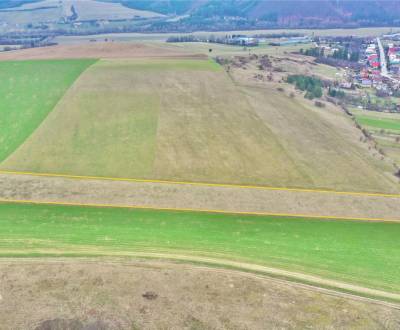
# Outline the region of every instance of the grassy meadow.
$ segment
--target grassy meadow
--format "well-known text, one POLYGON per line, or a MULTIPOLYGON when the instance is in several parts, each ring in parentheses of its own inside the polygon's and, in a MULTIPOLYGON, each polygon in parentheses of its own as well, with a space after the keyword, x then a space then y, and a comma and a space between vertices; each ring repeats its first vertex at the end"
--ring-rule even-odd
POLYGON ((199 60, 181 60, 101 60, 87 70, 67 93, 42 126, 10 157, 0 167, 6 169, 87 175, 221 182, 290 184, 291 180, 302 180, 302 175, 269 130, 252 110, 245 97, 219 65, 211 61, 199 60))
POLYGON ((182 43, 167 43, 163 45, 164 48, 188 52, 189 53, 196 53, 205 54, 211 56, 245 56, 251 53, 251 54, 264 55, 264 54, 274 56, 285 56, 292 52, 297 52, 301 49, 307 49, 313 46, 311 43, 307 44, 302 44, 282 46, 278 46, 262 45, 255 47, 246 47, 231 45, 217 44, 213 43, 197 42, 184 42, 182 43))
POLYGON ((17 256, 21 257, 55 255, 59 256, 114 255, 132 252, 166 252, 189 255, 197 255, 243 261, 266 265, 303 273, 316 275, 394 292, 400 292, 400 275, 398 268, 400 261, 400 225, 396 223, 324 220, 301 218, 217 214, 147 210, 96 208, 90 207, 7 204, 2 203, 0 207, 0 256, 5 257, 17 256))
MULTIPOLYGON (((0 108, 0 112, 7 115, 0 119, 0 160, 0 169, 5 170, 132 178, 299 187, 355 191, 398 192, 398 185, 392 180, 393 170, 390 165, 374 159, 358 144, 359 138, 343 114, 327 109, 322 112, 302 98, 291 98, 273 88, 259 88, 240 84, 212 60, 183 59, 103 59, 96 62, 92 60, 75 60, 0 62, 9 78, 0 83, 6 97, 0 108), (74 84, 68 88, 79 75, 74 84)), ((324 75, 335 74, 322 69, 324 75)))
POLYGON ((94 60, 52 60, 50 61, 10 61, 0 62, 0 92, 1 96, 0 109, 0 162, 6 158, 22 144, 35 130, 42 122, 64 94, 65 92, 81 73, 89 66, 94 63, 94 60))
MULTIPOLYGON (((197 36, 208 37, 211 35, 218 36, 222 36, 234 34, 243 34, 247 35, 281 33, 298 33, 311 36, 311 35, 320 36, 350 36, 348 35, 363 37, 369 36, 376 37, 385 34, 397 32, 399 29, 396 27, 375 27, 371 28, 341 29, 284 29, 262 30, 225 31, 219 32, 194 32, 193 35, 197 36)), ((114 33, 112 34, 84 35, 85 36, 57 36, 55 39, 56 42, 61 44, 80 43, 84 43, 88 42, 92 39, 100 40, 111 39, 115 41, 134 42, 165 42, 168 37, 180 35, 187 35, 187 33, 153 33, 149 34, 141 33, 114 33)))
POLYGON ((362 115, 357 115, 356 118, 359 124, 363 126, 366 126, 373 129, 382 129, 391 131, 395 131, 400 133, 400 117, 399 119, 395 119, 375 118, 370 116, 362 115))
POLYGON ((274 136, 282 145, 285 151, 296 162, 296 170, 300 172, 305 183, 297 182, 298 186, 329 188, 337 190, 386 191, 390 186, 394 191, 397 183, 392 184, 388 178, 392 174, 393 170, 390 166, 371 157, 358 142, 359 136, 346 116, 329 105, 322 111, 311 104, 302 97, 289 98, 287 94, 270 89, 254 88, 246 87, 245 91, 249 102, 258 115, 272 131, 274 136), (386 171, 388 176, 383 175, 386 171))
POLYGON ((362 127, 371 133, 377 143, 378 146, 385 155, 389 156, 392 160, 398 164, 400 164, 400 114, 396 113, 385 113, 381 112, 353 109, 351 110, 357 121, 362 127))

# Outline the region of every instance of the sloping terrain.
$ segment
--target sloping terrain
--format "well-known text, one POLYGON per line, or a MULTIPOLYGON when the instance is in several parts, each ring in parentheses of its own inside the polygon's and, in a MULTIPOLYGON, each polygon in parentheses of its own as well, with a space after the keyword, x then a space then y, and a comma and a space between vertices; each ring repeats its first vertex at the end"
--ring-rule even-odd
POLYGON ((85 72, 70 89, 47 119, 16 151, 1 164, 0 169, 11 170, 118 177, 265 185, 285 187, 301 187, 356 191, 397 192, 398 187, 390 170, 373 158, 358 144, 359 134, 338 111, 321 111, 299 99, 294 99, 267 88, 253 88, 236 85, 229 76, 216 64, 205 60, 175 59, 165 59, 129 60, 99 60, 85 72))
POLYGON ((26 170, 45 172, 122 177, 132 177, 221 182, 244 182, 288 185, 292 182, 306 183, 292 161, 268 129, 252 111, 245 97, 218 65, 202 60, 101 60, 86 71, 68 92, 47 120, 17 151, 2 164, 1 169, 26 170))
POLYGON ((0 62, 0 93, 2 97, 0 104, 0 162, 7 157, 22 143, 27 139, 46 117, 76 78, 89 66, 95 62, 94 60, 54 60, 52 61, 28 61, 20 62, 16 61, 6 62, 0 62))
POLYGON ((363 146, 359 144, 359 132, 351 126, 351 121, 342 113, 336 109, 332 109, 330 105, 322 111, 302 98, 290 98, 281 92, 268 88, 253 88, 249 87, 245 89, 250 103, 283 145, 287 153, 296 160, 297 169, 313 184, 318 187, 331 188, 335 190, 345 190, 352 191, 357 187, 365 191, 384 190, 389 187, 393 190, 398 189, 391 164, 384 163, 370 156, 363 146))
POLYGON ((0 322, 5 329, 34 329, 43 330, 62 325, 68 325, 75 330, 98 329, 238 329, 289 328, 314 328, 397 329, 400 321, 400 311, 392 307, 335 295, 330 292, 316 291, 306 287, 234 271, 212 269, 163 261, 127 260, 100 260, 44 259, 38 260, 4 260, 0 262, 2 277, 0 284, 2 299, 0 303, 0 322))
POLYGON ((0 171, 0 200, 7 201, 19 200, 46 203, 66 203, 96 205, 105 205, 122 207, 167 208, 184 210, 213 211, 229 213, 237 213, 287 215, 302 215, 310 217, 324 218, 358 219, 380 221, 384 220, 396 222, 400 222, 400 195, 341 193, 326 191, 313 191, 301 189, 283 189, 264 187, 247 187, 230 185, 159 182, 133 179, 129 180, 125 179, 121 180, 98 178, 67 177, 63 175, 7 173, 0 171))
POLYGON ((385 25, 396 24, 399 20, 399 1, 387 0, 370 0, 360 1, 342 0, 338 1, 332 0, 315 0, 311 1, 301 0, 228 0, 224 1, 214 0, 208 0, 204 1, 196 0, 181 1, 177 0, 168 1, 106 0, 121 3, 128 7, 155 11, 166 14, 176 14, 180 15, 189 14, 183 21, 188 27, 196 28, 206 26, 205 21, 221 24, 229 18, 240 18, 242 26, 256 20, 259 25, 262 21, 265 26, 276 27, 320 27, 345 26, 352 27, 360 25, 385 25))
POLYGON ((41 0, 4 0, 0 2, 0 9, 7 9, 21 6, 31 2, 37 2, 41 0))
MULTIPOLYGON (((130 24, 128 30, 156 32, 184 32, 213 30, 219 31, 251 29, 290 28, 347 28, 377 26, 398 26, 400 19, 400 6, 398 1, 392 0, 367 0, 363 1, 341 0, 315 0, 311 1, 301 0, 223 0, 75 0, 21 0, 11 1, 7 0, 0 4, 0 21, 7 23, 11 27, 26 27, 37 24, 83 22, 98 20, 112 21, 120 28, 124 28, 124 20, 135 20, 135 24, 130 24)), ((56 30, 60 28, 62 24, 51 28, 56 30)), ((99 25, 95 30, 104 30, 99 25)), ((76 25, 73 30, 80 30, 76 25)), ((70 32, 67 27, 66 32, 70 32)))
MULTIPOLYGON (((212 264, 225 264, 224 260, 236 261, 236 267, 247 269, 248 265, 268 266, 296 273, 297 275, 282 272, 284 277, 319 285, 318 279, 331 280, 356 285, 355 292, 359 292, 359 286, 395 294, 392 299, 400 300, 400 275, 398 271, 400 243, 397 238, 400 233, 399 223, 341 220, 331 221, 294 217, 217 214, 208 213, 128 209, 51 205, 8 204, 0 203, 1 218, 0 223, 2 230, 0 234, 0 257, 59 256, 126 256, 143 253, 170 254, 173 259, 190 260, 190 257, 205 257, 204 261, 215 260, 212 264)), ((327 281, 321 285, 336 287, 332 282, 327 281)), ((261 266, 260 272, 264 272, 261 266)))
POLYGON ((199 52, 198 56, 192 51, 183 51, 179 49, 171 49, 154 44, 121 43, 105 42, 88 43, 83 44, 61 45, 33 48, 9 52, 0 52, 0 61, 15 60, 28 60, 51 59, 69 59, 118 58, 156 58, 161 57, 205 59, 206 57, 199 52))
POLYGON ((0 21, 13 25, 17 23, 22 24, 48 22, 57 22, 63 19, 67 19, 75 14, 74 21, 107 20, 121 20, 139 18, 161 17, 162 15, 154 12, 137 10, 125 7, 118 3, 108 3, 96 0, 43 0, 39 1, 25 3, 20 6, 13 6, 9 8, 0 9, 0 21), (72 13, 72 7, 75 9, 72 13))
MULTIPOLYGON (((243 269, 310 284, 394 302, 400 300, 399 261, 399 195, 368 194, 203 184, 153 182, 154 179, 183 181, 225 183, 379 192, 399 192, 398 184, 386 163, 373 157, 366 146, 360 142, 360 133, 343 113, 331 104, 320 109, 283 81, 277 72, 272 82, 255 80, 251 65, 226 71, 213 61, 151 46, 116 45, 108 43, 85 46, 53 47, 32 53, 37 57, 100 56, 100 60, 1 61, 0 65, 9 76, 4 85, 10 96, 3 110, 8 119, 6 138, 19 131, 29 132, 10 143, 0 145, 6 159, 0 163, 0 170, 58 173, 144 179, 131 181, 94 178, 48 177, 44 175, 0 174, 0 256, 4 258, 23 257, 124 257, 166 258, 243 269), (80 67, 62 67, 80 62, 80 67), (252 215, 245 213, 258 211, 264 214, 252 215), (43 89, 53 97, 47 98, 43 89)), ((57 280, 31 281, 30 301, 18 288, 22 287, 13 274, 2 271, 0 306, 6 301, 9 309, 18 304, 46 299, 63 304, 67 300, 76 302, 81 295, 76 287, 82 288, 85 301, 78 304, 80 313, 74 308, 55 311, 49 307, 32 318, 31 309, 4 317, 0 310, 0 320, 19 322, 23 329, 26 318, 47 329, 45 321, 68 322, 114 321, 115 328, 138 326, 130 317, 116 318, 109 308, 121 306, 132 315, 150 315, 146 324, 158 318, 149 312, 149 305, 134 308, 119 295, 116 302, 108 291, 93 291, 85 269, 80 268, 77 282, 74 275, 67 280, 58 273, 57 280), (52 298, 38 294, 47 290, 52 298), (72 298, 64 292, 75 292, 72 298)), ((386 310, 385 316, 370 318, 362 316, 362 326, 385 322, 386 327, 396 327, 397 316, 386 310)), ((321 308, 315 313, 323 319, 318 324, 353 325, 353 317, 332 320, 332 314, 321 308)), ((205 313, 199 313, 194 321, 185 314, 185 327, 204 325, 205 313)), ((308 324, 308 317, 296 316, 292 324, 308 324)), ((31 269, 29 280, 43 273, 45 268, 31 269)), ((97 276, 96 285, 110 284, 109 279, 97 276)), ((246 314, 245 320, 235 319, 238 324, 254 325, 246 314)), ((133 283, 125 279, 117 284, 130 287, 133 283)), ((22 59, 31 52, 10 54, 22 59)), ((233 324, 213 319, 212 325, 233 324)), ((312 310, 316 308, 292 297, 312 310)), ((122 278, 120 267, 114 278, 122 278)), ((280 306, 278 311, 293 312, 280 306)))

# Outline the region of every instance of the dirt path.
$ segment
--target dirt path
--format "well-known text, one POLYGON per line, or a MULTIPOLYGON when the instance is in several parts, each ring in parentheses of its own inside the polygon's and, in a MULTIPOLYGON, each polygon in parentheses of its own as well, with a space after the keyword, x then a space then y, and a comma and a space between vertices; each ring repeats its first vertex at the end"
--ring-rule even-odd
POLYGON ((87 324, 101 324, 108 329, 130 329, 135 328, 158 329, 162 328, 175 329, 218 329, 313 328, 320 329, 324 328, 397 329, 400 321, 400 310, 398 306, 277 279, 236 270, 222 269, 164 260, 129 258, 75 259, 0 259, 1 280, 0 285, 0 328, 32 329, 50 322, 56 323, 71 322, 87 324), (151 300, 143 294, 152 293, 151 300))
POLYGON ((176 209, 222 212, 285 215, 298 215, 314 217, 321 217, 400 221, 400 196, 351 195, 328 192, 323 193, 310 191, 257 189, 229 186, 216 186, 181 184, 102 180, 98 179, 77 179, 61 177, 52 177, 28 175, 0 174, 0 200, 5 201, 14 201, 18 200, 45 203, 51 203, 82 204, 104 206, 176 209))
MULTIPOLYGON (((393 293, 372 289, 328 279, 324 279, 316 276, 298 273, 270 267, 247 263, 213 258, 172 254, 160 253, 128 253, 127 255, 129 256, 166 259, 184 261, 188 262, 203 263, 216 266, 229 267, 255 273, 261 273, 272 276, 277 276, 281 278, 286 278, 293 281, 310 283, 312 285, 300 284, 304 287, 311 288, 320 287, 317 289, 326 292, 335 292, 340 295, 345 296, 354 297, 355 295, 343 293, 336 291, 320 288, 323 287, 329 287, 345 291, 348 291, 365 296, 371 296, 379 298, 385 298, 400 301, 400 294, 393 293)), ((384 303, 388 306, 395 307, 400 309, 400 305, 398 304, 384 303)), ((220 269, 221 272, 230 272, 230 270, 220 269)), ((371 301, 375 301, 374 299, 362 298, 371 301)))
POLYGON ((0 269, 2 265, 17 265, 22 263, 30 265, 56 264, 65 263, 74 264, 85 263, 93 265, 105 264, 110 265, 122 265, 133 266, 137 265, 139 261, 151 264, 163 268, 180 265, 185 268, 191 270, 199 270, 211 273, 234 275, 264 281, 268 281, 279 283, 334 296, 360 301, 372 303, 400 310, 400 303, 393 303, 381 300, 358 295, 357 293, 392 299, 400 299, 400 294, 394 294, 379 290, 376 290, 367 288, 324 279, 313 276, 258 265, 219 259, 162 253, 129 253, 125 257, 120 255, 111 259, 108 257, 103 257, 94 259, 90 258, 76 258, 72 259, 58 258, 22 258, 14 259, 4 258, 0 259, 0 269), (306 281, 315 283, 316 285, 331 286, 356 293, 354 294, 344 292, 322 287, 303 283, 299 281, 306 281))

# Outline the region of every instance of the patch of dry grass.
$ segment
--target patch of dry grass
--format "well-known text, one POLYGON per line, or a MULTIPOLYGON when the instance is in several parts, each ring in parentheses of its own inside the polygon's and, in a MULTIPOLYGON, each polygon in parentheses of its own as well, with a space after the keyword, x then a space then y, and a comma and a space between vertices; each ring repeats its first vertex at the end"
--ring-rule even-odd
POLYGON ((225 73, 215 64, 205 61, 175 61, 169 60, 113 61, 99 61, 81 77, 46 121, 21 148, 2 164, 2 169, 8 169, 104 176, 153 178, 178 180, 290 185, 293 180, 303 183, 301 174, 297 171, 296 166, 270 131, 251 108, 246 98, 225 73))
POLYGON ((337 297, 292 285, 239 273, 227 271, 219 271, 168 262, 113 259, 97 261, 89 260, 73 261, 69 260, 27 261, 3 261, 0 265, 2 276, 0 286, 2 297, 0 313, 0 323, 6 328, 14 328, 23 329, 32 328, 47 320, 60 319, 73 319, 86 325, 101 322, 111 329, 172 328, 263 328, 266 324, 275 328, 305 328, 309 327, 326 328, 359 328, 380 329, 384 323, 387 329, 396 329, 400 318, 399 310, 375 304, 337 297), (158 297, 150 301, 142 295, 149 291, 155 292, 158 297))

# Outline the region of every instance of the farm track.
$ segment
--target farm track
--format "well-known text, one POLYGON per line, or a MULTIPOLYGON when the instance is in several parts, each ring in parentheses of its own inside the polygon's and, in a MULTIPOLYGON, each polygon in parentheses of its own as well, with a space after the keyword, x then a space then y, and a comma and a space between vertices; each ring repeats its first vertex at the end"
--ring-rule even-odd
POLYGON ((210 328, 226 328, 225 318, 229 318, 229 328, 263 329, 267 323, 270 328, 295 328, 299 327, 338 328, 398 329, 400 311, 398 305, 388 303, 310 286, 244 271, 178 261, 132 257, 126 258, 53 258, 41 259, 29 258, 0 260, 3 279, 1 285, 3 299, 0 303, 4 308, 0 309, 0 319, 4 328, 27 329, 48 319, 59 317, 73 319, 86 319, 89 310, 94 315, 110 324, 117 324, 119 329, 131 329, 132 320, 147 329, 172 328, 185 328, 189 314, 210 328), (158 300, 146 301, 142 296, 149 288, 158 295, 158 300), (103 296, 110 297, 99 304, 98 299, 103 296), (147 308, 143 315, 143 306, 147 308), (35 298, 35 304, 30 303, 35 298))
POLYGON ((159 209, 200 211, 222 213, 233 213, 298 216, 322 218, 385 221, 400 221, 400 195, 347 193, 305 190, 287 190, 279 188, 253 187, 206 184, 199 184, 143 181, 129 181, 121 179, 111 180, 96 178, 86 178, 62 176, 23 174, 0 172, 0 200, 4 202, 13 202, 114 207, 149 208, 159 209))
MULTIPOLYGON (((162 253, 144 253, 119 253, 115 259, 107 257, 101 259, 100 263, 107 264, 116 264, 131 265, 136 263, 130 258, 151 260, 156 263, 169 263, 184 262, 185 267, 191 269, 197 269, 209 272, 231 275, 238 275, 263 281, 266 280, 315 291, 334 296, 356 300, 375 303, 384 306, 400 310, 400 304, 385 301, 378 298, 386 298, 400 301, 400 294, 391 293, 379 290, 371 289, 359 286, 321 278, 315 276, 292 272, 280 269, 252 264, 227 260, 193 256, 162 253), (334 289, 344 290, 339 291, 334 289)), ((35 264, 50 264, 67 262, 72 263, 83 262, 100 264, 99 259, 83 258, 79 257, 74 259, 54 258, 41 259, 29 258, 23 258, 18 260, 5 258, 0 260, 0 265, 17 264, 24 262, 35 264)))

